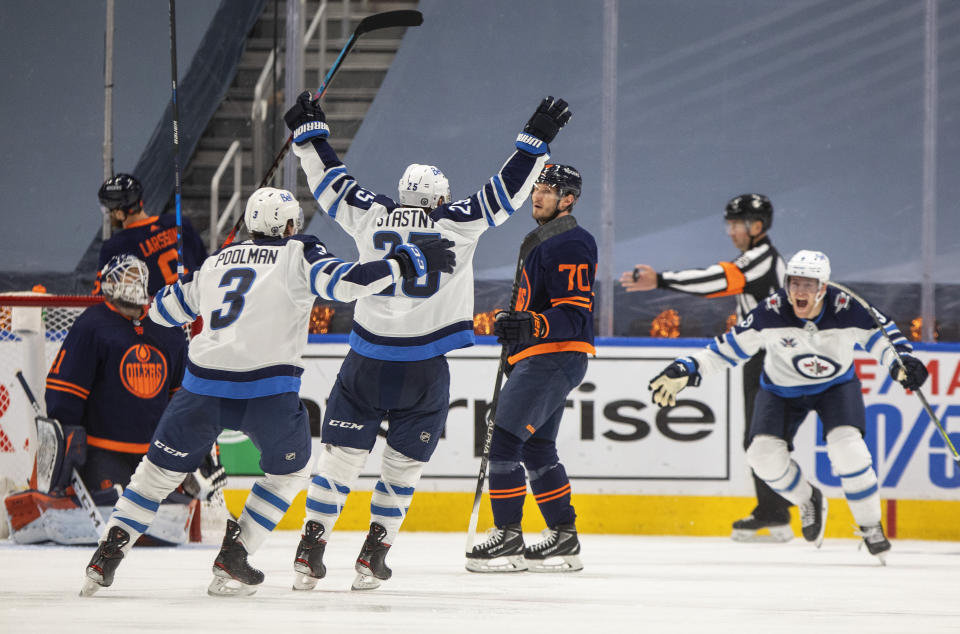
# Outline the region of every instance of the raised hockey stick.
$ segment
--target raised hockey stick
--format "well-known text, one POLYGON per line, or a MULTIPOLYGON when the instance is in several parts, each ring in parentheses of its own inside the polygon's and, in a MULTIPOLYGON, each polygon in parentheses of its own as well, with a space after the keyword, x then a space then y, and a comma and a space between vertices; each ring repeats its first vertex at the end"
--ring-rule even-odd
MULTIPOLYGON (((60 423, 55 419, 46 417, 41 409, 22 372, 17 370, 15 375, 35 412, 35 421, 38 427, 38 437, 43 427, 45 433, 53 433, 57 439, 63 440, 63 433, 60 423)), ((72 470, 70 482, 80 503, 90 520, 97 536, 101 536, 104 526, 103 521, 86 487, 74 467, 72 470)), ((49 471, 49 475, 44 476, 47 480, 47 484, 49 488, 49 478, 55 470, 56 464, 44 469, 49 471)), ((40 465, 38 465, 38 481, 40 477, 40 465)))
MULTIPOLYGON (((502 347, 491 403, 487 411, 486 432, 471 514, 467 532, 466 553, 470 554, 472 550, 479 517, 479 508, 488 466, 490 448, 498 400, 500 393, 509 351, 508 347, 505 343, 502 347)), ((524 263, 530 252, 545 241, 577 227, 576 219, 571 215, 565 215, 540 226, 526 235, 521 244, 508 310, 514 310, 517 302, 524 263)))
MULTIPOLYGON (((344 59, 359 38, 366 33, 377 30, 393 27, 409 27, 420 26, 424 20, 421 12, 416 10, 396 10, 373 14, 363 19, 349 37, 334 63, 328 71, 321 85, 313 96, 313 101, 318 101, 325 93, 330 83, 342 64, 344 59)), ((290 147, 293 137, 291 133, 258 185, 258 189, 267 186, 290 147)), ((222 248, 232 243, 243 221, 242 213, 220 247, 222 248)))
MULTIPOLYGON (((876 310, 863 298, 846 286, 829 280, 828 284, 847 294, 864 307, 870 315, 876 325, 891 347, 896 352, 893 342, 877 315, 876 310)), ((921 401, 923 407, 930 418, 934 423, 950 451, 955 462, 960 466, 960 455, 946 432, 939 419, 934 413, 921 389, 917 388, 913 391, 921 401)), ((898 352, 895 359, 902 371, 906 374, 906 369, 898 352)))
POLYGON ((178 279, 182 280, 184 274, 183 253, 182 243, 181 174, 179 139, 179 128, 177 94, 177 79, 176 27, 175 12, 175 0, 169 0, 170 45, 171 63, 172 109, 172 123, 173 153, 175 172, 175 196, 177 255, 177 269, 178 279))

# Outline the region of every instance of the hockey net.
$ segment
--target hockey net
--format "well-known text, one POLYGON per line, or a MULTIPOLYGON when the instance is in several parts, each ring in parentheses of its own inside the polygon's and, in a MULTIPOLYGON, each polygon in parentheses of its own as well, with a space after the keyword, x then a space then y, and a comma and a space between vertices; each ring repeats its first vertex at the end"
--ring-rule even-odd
MULTIPOLYGON (((103 302, 102 296, 82 295, 54 295, 33 291, 0 294, 0 501, 9 492, 29 488, 36 448, 36 429, 33 408, 15 377, 16 371, 21 370, 41 406, 45 411, 44 392, 47 372, 76 318, 88 307, 103 302)), ((227 511, 222 494, 217 493, 212 501, 201 503, 197 514, 200 519, 191 526, 191 541, 214 541, 222 537, 227 511)), ((6 521, 0 521, 0 537, 6 527, 6 521)))

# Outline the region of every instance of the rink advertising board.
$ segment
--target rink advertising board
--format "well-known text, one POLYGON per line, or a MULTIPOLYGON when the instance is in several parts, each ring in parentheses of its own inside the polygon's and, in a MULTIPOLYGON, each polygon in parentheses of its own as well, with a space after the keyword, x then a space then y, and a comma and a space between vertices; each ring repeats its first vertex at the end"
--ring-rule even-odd
MULTIPOLYGON (((568 397, 557 445, 570 477, 581 482, 581 490, 641 494, 748 496, 753 493, 741 445, 743 423, 740 372, 736 370, 706 378, 701 386, 682 391, 677 407, 660 410, 650 401, 647 383, 673 358, 700 349, 701 340, 611 339, 598 346, 597 356, 591 359, 585 379, 568 397)), ((917 396, 905 392, 869 354, 857 353, 856 369, 862 381, 866 410, 867 441, 879 473, 883 496, 904 499, 960 499, 960 475, 917 396)), ((420 489, 470 491, 478 471, 487 411, 496 373, 499 347, 486 343, 448 355, 451 374, 451 406, 446 429, 433 458, 426 468, 420 489)), ((931 405, 956 444, 960 446, 960 345, 925 346, 916 354, 927 363, 932 375, 924 390, 931 405)), ((345 343, 311 342, 306 352, 301 397, 323 408, 347 348, 345 343)), ((809 478, 825 486, 832 497, 843 496, 832 470, 813 414, 798 433, 796 458, 809 478)), ((242 438, 224 435, 224 462, 234 474, 255 472, 256 459, 243 461, 240 446, 228 444, 242 438)), ((380 442, 363 472, 371 480, 358 486, 366 488, 379 471, 380 442)))

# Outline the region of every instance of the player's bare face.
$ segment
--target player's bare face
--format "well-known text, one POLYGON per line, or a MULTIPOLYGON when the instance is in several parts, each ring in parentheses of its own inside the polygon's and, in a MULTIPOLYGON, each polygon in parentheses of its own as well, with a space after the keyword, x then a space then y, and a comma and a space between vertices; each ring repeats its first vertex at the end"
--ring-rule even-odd
POLYGON ((796 316, 802 319, 811 319, 819 313, 822 297, 817 296, 820 290, 820 285, 819 280, 812 278, 798 277, 794 276, 789 278, 787 290, 796 316))
POLYGON ((531 198, 533 208, 532 215, 534 219, 539 222, 551 219, 555 213, 559 202, 559 197, 555 187, 541 183, 537 183, 533 187, 531 198))

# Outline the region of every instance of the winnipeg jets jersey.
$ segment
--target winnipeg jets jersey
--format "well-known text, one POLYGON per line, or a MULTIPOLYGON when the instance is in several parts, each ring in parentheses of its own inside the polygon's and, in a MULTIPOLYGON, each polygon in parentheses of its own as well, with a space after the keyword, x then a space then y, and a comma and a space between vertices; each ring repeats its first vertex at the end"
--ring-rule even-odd
POLYGON ((365 297, 357 302, 350 339, 350 346, 361 355, 382 360, 413 361, 431 358, 474 343, 473 322, 474 291, 472 262, 477 240, 486 229, 503 223, 524 203, 549 154, 532 155, 521 150, 514 152, 499 171, 478 191, 466 199, 442 205, 428 214, 418 208, 404 208, 387 196, 376 194, 359 186, 324 138, 315 138, 293 146, 320 208, 343 227, 355 240, 362 260, 387 257, 401 243, 423 236, 437 236, 455 241, 456 268, 453 274, 435 272, 417 279, 396 284, 377 294, 365 297))
POLYGON ((308 322, 315 297, 345 302, 380 291, 401 278, 398 263, 392 260, 378 260, 367 263, 346 262, 328 253, 323 245, 314 236, 299 235, 283 239, 250 240, 230 245, 207 258, 198 271, 161 290, 150 306, 150 316, 159 324, 170 326, 191 322, 199 316, 203 316, 204 328, 190 343, 183 388, 194 393, 231 398, 251 398, 298 390, 303 369, 301 355, 308 337, 308 322))
POLYGON ((854 378, 853 357, 856 344, 878 359, 882 367, 889 368, 898 353, 910 352, 913 348, 894 323, 874 308, 874 313, 893 342, 892 348, 866 309, 847 294, 828 286, 821 313, 812 320, 801 320, 795 314, 783 288, 769 296, 728 332, 715 338, 705 349, 691 356, 699 362, 699 372, 706 374, 733 367, 749 359, 762 349, 766 350, 761 385, 764 389, 786 398, 818 393, 854 378))

